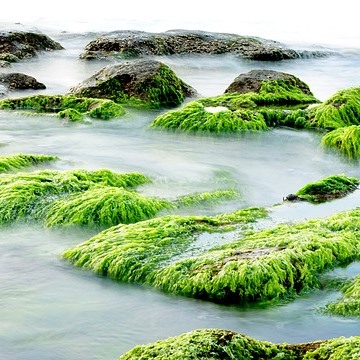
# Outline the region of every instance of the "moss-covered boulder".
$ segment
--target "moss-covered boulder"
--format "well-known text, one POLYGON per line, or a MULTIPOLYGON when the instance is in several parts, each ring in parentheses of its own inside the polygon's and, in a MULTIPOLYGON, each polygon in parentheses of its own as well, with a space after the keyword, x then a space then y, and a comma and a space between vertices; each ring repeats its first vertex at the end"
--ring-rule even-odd
POLYGON ((2 31, 0 35, 0 59, 9 63, 18 61, 22 59, 32 57, 36 55, 41 51, 45 51, 62 50, 63 48, 61 44, 53 40, 44 34, 36 33, 32 32, 14 31, 2 31))
POLYGON ((265 130, 269 127, 278 125, 279 121, 293 112, 294 108, 304 107, 318 102, 309 89, 307 85, 297 78, 289 74, 270 72, 266 77, 267 71, 255 71, 246 75, 254 80, 248 88, 239 88, 236 80, 228 92, 220 96, 198 99, 177 110, 171 110, 159 116, 149 125, 154 128, 175 129, 186 131, 206 131, 215 133, 234 132, 240 132, 252 130, 265 130), (236 88, 241 92, 252 89, 252 92, 237 93, 236 88))
POLYGON ((338 300, 327 305, 325 311, 331 313, 335 315, 346 316, 353 316, 360 317, 360 274, 351 280, 347 282, 341 286, 342 297, 338 300))
POLYGON ((84 97, 107 98, 119 103, 135 106, 143 106, 153 108, 174 107, 182 103, 186 97, 191 96, 195 94, 195 90, 178 78, 174 71, 164 64, 158 61, 152 60, 133 60, 105 67, 91 77, 70 90, 70 93, 84 97))
POLYGON ((343 197, 357 189, 360 182, 359 178, 349 177, 341 174, 339 175, 332 175, 319 180, 308 184, 298 190, 296 194, 290 194, 284 199, 290 201, 306 200, 314 203, 318 203, 343 197))
POLYGON ((140 31, 120 31, 107 34, 93 40, 85 46, 85 51, 79 56, 84 59, 89 59, 109 57, 130 57, 146 55, 199 54, 217 54, 232 53, 248 59, 268 61, 277 61, 285 59, 293 59, 303 57, 316 57, 329 55, 329 52, 315 51, 302 51, 291 49, 278 42, 254 37, 243 36, 235 34, 218 33, 212 32, 189 30, 173 30, 160 33, 151 33, 140 31))
POLYGON ((6 155, 0 156, 0 173, 4 173, 18 170, 23 168, 32 166, 57 160, 59 157, 49 155, 37 154, 24 154, 20 153, 13 155, 6 155))
POLYGON ((27 74, 17 73, 2 73, 4 74, 0 74, 0 84, 4 86, 7 90, 24 89, 33 89, 37 90, 41 89, 45 89, 47 87, 42 83, 38 82, 34 77, 26 75, 27 74))
POLYGON ((198 250, 197 255, 189 250, 196 241, 197 235, 202 232, 222 232, 264 215, 264 209, 246 209, 230 214, 220 215, 213 217, 190 217, 168 216, 134 224, 117 226, 102 232, 86 242, 64 252, 63 256, 74 264, 124 282, 138 282, 148 284, 167 292, 224 303, 234 303, 241 304, 249 302, 274 301, 320 286, 319 274, 336 266, 346 264, 360 258, 359 242, 357 231, 360 225, 360 210, 343 213, 325 219, 313 220, 302 223, 278 226, 269 230, 259 231, 227 244, 209 249, 198 250))
POLYGON ((66 119, 70 121, 81 121, 85 115, 95 119, 106 120, 113 118, 121 117, 125 112, 121 105, 110 100, 80 97, 73 95, 34 95, 26 97, 0 100, 0 109, 7 110, 18 110, 31 111, 39 113, 50 113, 57 114, 58 117, 66 119))
POLYGON ((193 331, 145 345, 138 345, 120 357, 119 360, 146 360, 150 359, 159 360, 176 360, 185 359, 198 360, 202 359, 221 360, 230 360, 234 359, 249 360, 255 359, 270 360, 282 359, 287 360, 357 360, 360 355, 360 336, 355 336, 347 338, 342 337, 323 341, 316 341, 311 343, 289 344, 276 344, 266 341, 257 340, 243 334, 221 329, 199 329, 193 331))
POLYGON ((322 137, 321 143, 324 147, 329 148, 335 149, 347 158, 352 159, 358 159, 360 156, 360 125, 352 125, 338 128, 329 132, 322 137))

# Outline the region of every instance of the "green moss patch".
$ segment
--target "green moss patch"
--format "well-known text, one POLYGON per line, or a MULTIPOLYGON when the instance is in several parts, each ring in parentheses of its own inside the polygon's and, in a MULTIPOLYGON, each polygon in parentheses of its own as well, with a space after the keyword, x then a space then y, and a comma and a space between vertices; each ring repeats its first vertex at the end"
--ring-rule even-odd
POLYGON ((296 194, 298 198, 317 203, 318 202, 322 202, 333 199, 343 197, 352 192, 356 190, 360 182, 360 180, 356 178, 352 177, 348 177, 344 175, 331 175, 315 182, 310 183, 301 188, 296 194))
POLYGON ((28 110, 40 113, 55 113, 61 118, 65 118, 71 121, 80 121, 84 115, 97 119, 106 120, 122 116, 125 112, 121 105, 117 104, 110 100, 103 99, 85 98, 77 97, 73 95, 35 95, 27 97, 10 99, 5 99, 0 101, 0 109, 9 110, 28 110))
POLYGON ((6 155, 0 156, 0 173, 3 173, 12 171, 27 167, 33 166, 39 164, 48 162, 53 161, 58 159, 58 157, 54 156, 39 154, 40 155, 26 154, 19 153, 14 155, 6 155))
POLYGON ((360 276, 356 276, 353 280, 346 284, 341 287, 342 294, 342 298, 335 302, 331 303, 326 306, 326 312, 329 312, 335 315, 346 316, 360 316, 360 276))

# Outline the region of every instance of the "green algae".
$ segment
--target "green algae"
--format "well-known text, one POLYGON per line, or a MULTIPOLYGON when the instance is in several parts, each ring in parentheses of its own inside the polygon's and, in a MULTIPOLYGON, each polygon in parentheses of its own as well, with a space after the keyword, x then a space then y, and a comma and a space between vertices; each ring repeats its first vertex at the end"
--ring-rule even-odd
POLYGON ((203 232, 218 232, 229 231, 234 225, 247 224, 255 221, 259 218, 265 217, 267 213, 263 208, 250 208, 219 216, 210 217, 206 216, 187 216, 171 215, 127 225, 119 225, 106 230, 95 236, 86 242, 64 252, 62 256, 76 266, 82 267, 110 277, 117 280, 129 282, 140 282, 152 284, 156 269, 163 263, 167 262, 173 257, 183 253, 196 239, 196 234, 203 232))
POLYGON ((272 360, 279 359, 296 360, 294 353, 291 349, 287 349, 284 345, 277 345, 269 342, 256 340, 245 335, 226 330, 218 329, 201 329, 145 345, 138 345, 120 357, 119 360, 125 360, 136 359, 140 360, 151 359, 165 360, 202 359, 220 360, 233 359, 241 359, 245 360, 256 359, 272 360))
POLYGON ((34 95, 28 97, 0 100, 0 109, 7 110, 29 110, 40 113, 54 113, 63 118, 67 118, 71 121, 79 121, 81 116, 88 116, 97 119, 106 120, 122 116, 125 112, 121 105, 115 103, 110 100, 105 99, 85 98, 72 95, 34 95))
POLYGON ((332 175, 306 185, 296 192, 296 196, 301 199, 316 203, 325 201, 346 196, 348 194, 356 190, 360 182, 359 178, 349 177, 341 174, 339 175, 332 175))
POLYGON ((308 352, 304 355, 303 360, 356 360, 360 358, 360 336, 353 336, 348 338, 341 337, 326 341, 324 341, 317 349, 308 352))
POLYGON ((334 148, 338 150, 346 157, 352 159, 358 159, 360 156, 360 125, 353 125, 336 129, 324 135, 320 143, 325 147, 334 148))
MULTIPOLYGON (((354 210, 325 219, 313 220, 297 224, 278 226, 272 229, 256 232, 231 243, 208 250, 199 255, 175 261, 170 260, 185 251, 200 232, 228 231, 234 223, 239 224, 239 214, 229 214, 212 217, 189 217, 169 216, 129 225, 122 225, 109 229, 86 242, 64 252, 63 256, 77 266, 83 267, 121 281, 145 283, 167 292, 224 303, 241 303, 260 301, 276 301, 319 286, 319 274, 340 265, 347 264, 360 257, 359 242, 355 230, 360 229, 360 210, 354 210)), ((255 208, 255 218, 261 216, 261 211, 255 208)), ((249 220, 246 216, 245 224, 249 220)))
POLYGON ((20 153, 13 155, 6 155, 0 156, 0 173, 3 173, 12 171, 27 167, 33 166, 38 164, 50 162, 59 159, 55 156, 46 155, 42 154, 24 154, 20 153))
POLYGON ((360 316, 360 276, 357 276, 349 282, 344 284, 341 286, 342 298, 335 302, 327 304, 325 311, 332 314, 336 315, 345 316, 360 316))

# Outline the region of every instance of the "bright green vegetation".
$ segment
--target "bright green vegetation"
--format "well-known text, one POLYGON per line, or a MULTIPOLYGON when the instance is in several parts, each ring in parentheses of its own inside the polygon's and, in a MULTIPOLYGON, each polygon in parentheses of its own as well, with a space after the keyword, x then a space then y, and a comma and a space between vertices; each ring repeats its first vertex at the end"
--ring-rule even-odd
POLYGON ((319 274, 336 266, 350 263, 360 256, 359 240, 356 232, 360 225, 360 209, 343 213, 327 218, 289 225, 281 225, 274 228, 249 234, 238 240, 206 251, 196 256, 175 260, 176 256, 184 252, 196 239, 196 235, 202 232, 219 232, 233 229, 234 224, 247 223, 265 215, 264 209, 244 209, 236 213, 209 217, 168 216, 128 225, 122 225, 108 229, 82 244, 65 252, 63 256, 77 266, 83 267, 121 281, 145 283, 168 292, 225 303, 241 303, 260 301, 276 301, 319 286, 319 274))
POLYGON ((149 197, 139 194, 131 188, 151 181, 148 177, 139 173, 117 174, 107 170, 89 171, 79 170, 65 172, 53 171, 43 171, 35 173, 22 173, 0 177, 0 196, 2 200, 0 204, 0 223, 10 222, 23 218, 43 221, 47 227, 67 224, 90 225, 105 227, 116 225, 120 223, 132 223, 155 217, 161 210, 172 210, 187 206, 197 206, 203 203, 208 203, 212 204, 223 200, 234 199, 237 195, 236 191, 224 190, 194 194, 183 196, 173 202, 163 199, 149 197))
POLYGON ((270 126, 275 126, 290 114, 286 107, 294 111, 294 106, 303 106, 319 102, 316 98, 303 92, 293 84, 280 80, 273 81, 263 81, 259 93, 250 92, 245 94, 232 93, 209 98, 199 99, 188 104, 184 108, 173 111, 169 111, 159 116, 151 123, 151 127, 157 128, 176 129, 187 131, 206 131, 215 133, 232 132, 239 132, 255 130, 265 130, 270 126), (273 123, 275 119, 277 123, 273 123))
POLYGON ((337 149, 344 155, 348 158, 352 159, 356 159, 360 157, 360 125, 353 125, 336 129, 330 132, 323 136, 321 142, 323 146, 337 149))
POLYGON ((360 276, 356 276, 351 282, 344 284, 341 288, 342 294, 343 294, 341 299, 333 303, 328 304, 326 307, 326 311, 336 315, 347 316, 360 316, 360 276))
POLYGON ((38 154, 40 155, 26 154, 19 153, 14 155, 6 155, 0 156, 0 173, 8 172, 27 167, 33 166, 42 163, 53 161, 59 158, 55 156, 46 155, 38 154))
POLYGON ((138 345, 120 357, 119 360, 145 360, 149 359, 162 360, 181 360, 185 359, 198 360, 202 359, 219 360, 230 360, 234 359, 249 360, 255 359, 270 360, 357 360, 360 356, 360 337, 356 336, 348 338, 342 337, 324 341, 317 341, 312 343, 296 344, 275 344, 270 342, 258 340, 242 334, 222 329, 199 329, 193 331, 145 345, 138 345))
POLYGON ((353 337, 346 338, 342 337, 329 340, 322 342, 315 350, 307 352, 302 359, 305 360, 356 360, 360 358, 360 336, 351 336, 353 337))
POLYGON ((124 109, 119 105, 110 100, 105 99, 85 98, 77 97, 73 95, 35 95, 27 97, 10 99, 5 99, 0 101, 0 109, 9 110, 29 110, 40 113, 56 113, 60 118, 65 118, 71 121, 80 121, 84 115, 97 119, 106 120, 124 115, 124 109))
POLYGON ((280 359, 295 360, 294 351, 288 349, 283 345, 277 345, 264 341, 259 341, 247 336, 226 330, 218 329, 202 329, 186 333, 150 344, 136 346, 128 352, 120 357, 119 360, 146 360, 150 359, 165 360, 202 359, 219 360, 242 359, 240 360, 261 359, 265 360, 276 359, 280 359))
POLYGON ((348 177, 344 175, 331 175, 315 182, 307 184, 299 190, 296 194, 299 198, 312 202, 322 202, 336 198, 343 197, 347 195, 347 194, 356 190, 360 182, 360 180, 356 178, 352 177, 348 177))
POLYGON ((264 209, 259 208, 243 209, 233 213, 213 217, 203 216, 181 216, 177 215, 167 216, 127 225, 119 225, 104 231, 82 244, 63 253, 63 257, 69 260, 77 266, 86 268, 118 280, 130 282, 139 282, 153 284, 158 268, 161 268, 161 264, 182 253, 196 240, 196 235, 202 232, 222 232, 234 229, 234 225, 247 224, 253 222, 260 218, 265 217, 267 213, 264 209))

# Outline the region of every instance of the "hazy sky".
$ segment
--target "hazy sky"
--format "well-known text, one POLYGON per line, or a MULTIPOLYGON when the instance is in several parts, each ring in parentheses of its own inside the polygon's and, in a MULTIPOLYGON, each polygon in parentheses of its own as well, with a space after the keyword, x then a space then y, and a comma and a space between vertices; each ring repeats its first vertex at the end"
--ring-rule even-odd
POLYGON ((349 36, 360 39, 360 32, 358 24, 358 14, 354 6, 355 0, 344 0, 340 2, 332 0, 301 0, 297 1, 281 0, 211 1, 181 0, 177 1, 161 0, 124 0, 101 0, 97 1, 83 0, 60 0, 56 1, 42 0, 15 0, 4 3, 0 16, 0 22, 20 22, 26 24, 34 24, 58 27, 63 26, 73 27, 65 30, 76 30, 81 31, 106 29, 107 20, 112 24, 118 24, 118 29, 123 29, 128 23, 144 25, 144 30, 149 30, 146 26, 159 27, 155 30, 163 31, 172 28, 202 28, 206 30, 235 32, 247 35, 267 35, 253 33, 259 31, 263 33, 268 32, 285 38, 293 35, 310 37, 336 37, 349 36))

